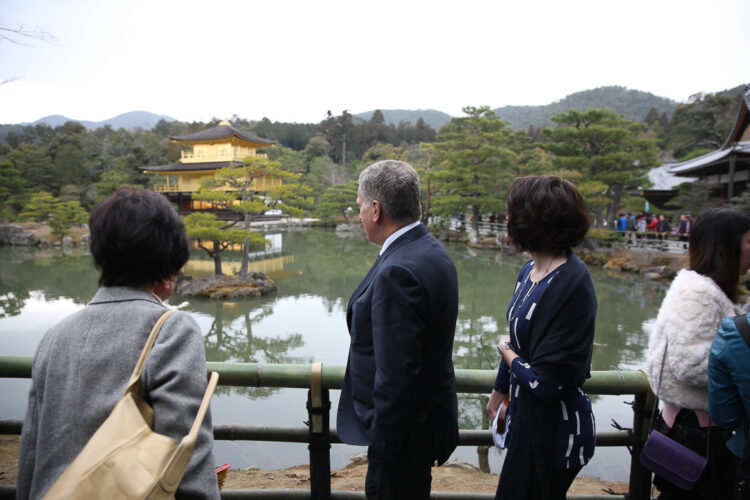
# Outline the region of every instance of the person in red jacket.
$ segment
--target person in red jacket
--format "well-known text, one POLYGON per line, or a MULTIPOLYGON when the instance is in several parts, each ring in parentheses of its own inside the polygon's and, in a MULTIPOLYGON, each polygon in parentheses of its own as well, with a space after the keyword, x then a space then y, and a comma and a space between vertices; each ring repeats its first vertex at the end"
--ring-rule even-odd
POLYGON ((655 238, 653 233, 656 233, 658 224, 658 216, 654 216, 649 219, 649 220, 646 227, 646 232, 651 234, 647 234, 647 238, 651 239, 655 238))

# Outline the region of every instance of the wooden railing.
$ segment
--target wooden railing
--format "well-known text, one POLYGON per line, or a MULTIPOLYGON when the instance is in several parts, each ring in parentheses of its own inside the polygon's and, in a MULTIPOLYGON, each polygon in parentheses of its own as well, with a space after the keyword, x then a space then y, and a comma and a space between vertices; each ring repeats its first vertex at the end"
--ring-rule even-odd
MULTIPOLYGON (((329 389, 341 389, 345 368, 342 366, 324 366, 318 362, 308 365, 217 362, 209 362, 207 368, 220 374, 220 385, 244 387, 309 388, 307 404, 310 426, 297 428, 255 425, 227 424, 214 426, 214 438, 221 440, 253 440, 309 443, 310 475, 310 490, 221 490, 222 498, 237 498, 258 499, 263 498, 364 499, 364 492, 331 491, 330 478, 330 444, 340 442, 335 429, 329 427, 329 389)), ((568 495, 568 499, 614 499, 645 500, 650 498, 651 473, 640 465, 638 457, 645 441, 654 396, 642 371, 594 371, 583 387, 590 394, 616 395, 633 394, 633 430, 597 432, 596 446, 627 446, 631 449, 630 479, 627 497, 620 495, 568 495)), ((459 393, 487 393, 493 386, 496 374, 494 370, 478 370, 456 369, 456 386, 459 393)), ((31 357, 0 357, 0 378, 30 378, 32 361, 31 357)), ((459 446, 491 446, 493 441, 489 430, 459 430, 459 446)), ((456 499, 491 499, 493 495, 460 493, 432 493, 433 498, 456 499)), ((0 420, 0 434, 21 434, 22 421, 0 420)), ((0 498, 15 498, 15 486, 0 486, 0 498)))

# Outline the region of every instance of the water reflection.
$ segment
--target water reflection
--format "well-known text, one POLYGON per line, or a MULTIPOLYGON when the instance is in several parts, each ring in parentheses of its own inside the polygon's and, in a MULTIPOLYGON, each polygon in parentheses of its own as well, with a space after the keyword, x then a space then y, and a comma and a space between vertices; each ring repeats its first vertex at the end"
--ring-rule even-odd
POLYGON ((85 304, 93 295, 97 288, 98 272, 94 269, 90 255, 82 249, 69 249, 64 253, 62 249, 37 250, 36 248, 14 247, 0 247, 0 318, 19 315, 31 291, 39 291, 48 301, 60 298, 68 298, 79 304, 85 304))
MULTIPOLYGON (((204 334, 208 361, 283 363, 308 363, 314 360, 333 365, 345 365, 349 339, 345 321, 345 309, 349 297, 376 258, 378 249, 360 234, 341 238, 329 231, 297 231, 276 237, 272 254, 257 255, 249 268, 266 271, 276 282, 279 290, 275 296, 229 302, 176 298, 170 300, 174 305, 187 300, 186 310, 194 315, 204 334)), ((42 334, 64 316, 83 306, 96 292, 98 275, 87 252, 77 249, 67 256, 59 249, 41 250, 0 247, 0 340, 5 344, 4 354, 31 356, 42 334)), ((500 335, 506 330, 505 313, 523 257, 490 251, 473 251, 462 245, 446 245, 458 270, 460 302, 454 348, 455 368, 496 369, 499 360, 494 348, 500 335)), ((652 322, 666 290, 665 284, 643 281, 640 277, 608 273, 596 269, 592 271, 599 304, 593 361, 593 370, 636 369, 642 366, 652 322)), ((306 418, 304 390, 290 389, 221 387, 213 404, 214 422, 298 426, 306 418)), ((217 443, 217 459, 239 468, 254 465, 265 468, 290 466, 307 461, 305 446, 276 443, 217 443)), ((600 449, 584 474, 622 480, 629 458, 626 450, 600 449)), ((607 430, 611 417, 628 426, 633 416, 624 402, 628 397, 594 397, 599 430, 607 430)), ((485 403, 479 395, 460 395, 460 424, 462 428, 486 428, 485 403)), ((0 380, 0 391, 11 394, 4 405, 2 418, 23 418, 28 382, 0 380)), ((337 445, 332 448, 332 467, 342 467, 358 449, 337 445)), ((195 252, 186 272, 198 276, 203 262, 213 265, 201 252, 195 252)), ((452 458, 480 464, 476 449, 462 447, 452 458)), ((488 459, 493 472, 499 470, 501 453, 492 447, 488 459)), ((226 252, 225 269, 240 261, 238 253, 226 252)), ((332 391, 333 412, 336 408, 338 391, 332 391)))
MULTIPOLYGON (((269 299, 259 304, 247 301, 239 302, 205 301, 193 302, 192 311, 205 313, 214 318, 204 338, 207 359, 219 361, 277 363, 302 363, 307 362, 303 357, 289 355, 288 351, 304 346, 301 333, 286 333, 282 335, 266 336, 254 335, 253 325, 273 314, 273 304, 269 299)), ((267 398, 280 389, 267 387, 257 388, 233 388, 219 386, 216 391, 221 394, 236 393, 252 398, 267 398)))

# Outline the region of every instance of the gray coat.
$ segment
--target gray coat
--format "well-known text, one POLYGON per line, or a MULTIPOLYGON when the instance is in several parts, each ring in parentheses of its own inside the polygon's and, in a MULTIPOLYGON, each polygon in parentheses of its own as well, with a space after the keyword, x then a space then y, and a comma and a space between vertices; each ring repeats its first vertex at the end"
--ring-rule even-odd
MULTIPOLYGON (((37 349, 32 370, 32 385, 21 439, 17 493, 18 499, 41 498, 80 451, 108 415, 121 396, 151 329, 166 307, 146 291, 123 287, 106 287, 98 290, 88 306, 64 319, 45 334, 37 349)), ((203 337, 195 320, 188 313, 178 312, 169 317, 160 332, 149 356, 142 377, 141 394, 153 407, 155 415, 154 430, 178 441, 190 430, 207 385, 203 337)), ((213 453, 212 421, 210 410, 205 419, 191 460, 177 494, 177 498, 219 498, 213 453)))

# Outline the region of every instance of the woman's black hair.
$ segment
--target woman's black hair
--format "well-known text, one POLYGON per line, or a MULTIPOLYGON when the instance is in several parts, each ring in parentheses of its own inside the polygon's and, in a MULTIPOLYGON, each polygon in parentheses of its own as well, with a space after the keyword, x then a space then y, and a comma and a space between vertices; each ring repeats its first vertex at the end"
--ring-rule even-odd
POLYGON ((530 176, 517 178, 510 187, 506 200, 506 206, 508 217, 508 234, 511 241, 517 248, 532 252, 543 252, 560 253, 581 243, 590 226, 590 213, 580 193, 572 183, 559 177, 558 176, 530 176))
POLYGON ((695 221, 689 235, 689 265, 692 270, 702 275, 712 278, 732 302, 737 301, 741 253, 741 240, 744 233, 750 230, 750 214, 741 210, 730 208, 714 208, 701 213, 695 221))
POLYGON ((141 287, 148 286, 177 274, 190 257, 189 241, 185 233, 183 221, 164 196, 150 191, 121 188, 97 205, 90 214, 90 246, 95 265, 101 272, 99 284, 103 286, 118 286, 141 287))

